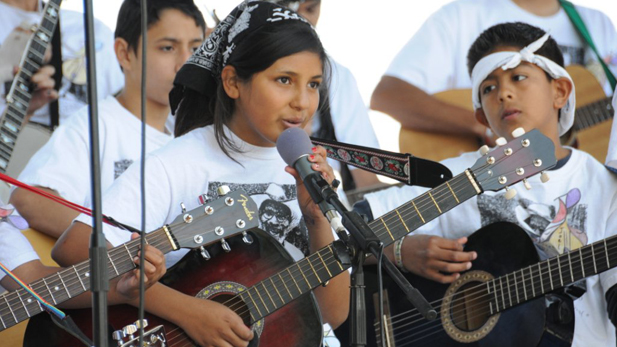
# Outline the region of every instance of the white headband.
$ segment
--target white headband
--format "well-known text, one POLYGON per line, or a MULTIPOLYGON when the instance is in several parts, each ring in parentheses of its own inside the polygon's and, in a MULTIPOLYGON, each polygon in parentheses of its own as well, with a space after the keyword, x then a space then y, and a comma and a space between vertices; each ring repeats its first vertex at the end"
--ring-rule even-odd
POLYGON ((565 106, 561 110, 561 114, 559 122, 559 136, 563 135, 570 129, 573 124, 576 101, 575 96, 574 82, 568 72, 563 68, 551 60, 543 56, 534 54, 546 41, 549 37, 548 32, 544 36, 524 48, 519 52, 510 51, 493 53, 481 59, 475 66, 471 74, 472 84, 472 97, 474 109, 481 109, 479 90, 481 83, 496 69, 501 67, 504 70, 516 68, 523 60, 536 65, 548 73, 552 78, 556 79, 564 77, 571 81, 572 89, 569 98, 565 106))

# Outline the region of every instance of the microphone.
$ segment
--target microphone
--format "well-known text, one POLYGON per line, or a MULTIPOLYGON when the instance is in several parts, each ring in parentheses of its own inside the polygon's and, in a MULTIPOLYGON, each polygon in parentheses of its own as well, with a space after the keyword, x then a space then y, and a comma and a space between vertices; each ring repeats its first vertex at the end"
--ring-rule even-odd
POLYGON ((345 230, 340 217, 333 206, 326 201, 321 194, 320 187, 330 186, 321 175, 321 173, 312 169, 312 163, 308 160, 308 156, 312 153, 311 149, 313 145, 309 137, 305 131, 299 128, 289 128, 282 132, 275 144, 280 155, 287 164, 297 170, 309 194, 313 200, 320 208, 330 223, 333 229, 338 233, 345 230))

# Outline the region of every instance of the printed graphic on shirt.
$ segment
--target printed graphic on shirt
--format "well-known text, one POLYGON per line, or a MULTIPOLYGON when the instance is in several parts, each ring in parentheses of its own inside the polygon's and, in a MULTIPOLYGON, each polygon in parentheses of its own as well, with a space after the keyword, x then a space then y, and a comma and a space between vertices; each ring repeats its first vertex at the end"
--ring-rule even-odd
POLYGON ((133 162, 133 160, 129 159, 125 159, 114 162, 114 179, 116 179, 123 173, 124 173, 133 162))
POLYGON ((585 60, 585 49, 582 47, 567 46, 563 45, 558 45, 564 57, 564 62, 565 66, 576 64, 577 65, 585 65, 586 61, 585 60))
POLYGON ((232 191, 239 189, 245 190, 256 203, 259 207, 260 228, 269 233, 274 237, 283 245, 287 242, 299 249, 305 256, 309 254, 308 239, 308 230, 301 215, 298 215, 291 206, 297 206, 297 196, 295 184, 260 183, 246 184, 241 184, 225 182, 210 182, 208 187, 207 198, 213 200, 219 197, 217 190, 220 186, 225 185, 229 187, 232 191))
POLYGON ((581 194, 579 188, 574 188, 564 195, 556 197, 553 204, 538 203, 527 199, 518 199, 506 200, 503 194, 492 196, 482 195, 478 197, 478 205, 481 215, 482 227, 498 221, 509 221, 522 227, 530 236, 539 252, 541 259, 552 257, 581 247, 588 243, 586 230, 587 212, 587 204, 580 204, 581 194))

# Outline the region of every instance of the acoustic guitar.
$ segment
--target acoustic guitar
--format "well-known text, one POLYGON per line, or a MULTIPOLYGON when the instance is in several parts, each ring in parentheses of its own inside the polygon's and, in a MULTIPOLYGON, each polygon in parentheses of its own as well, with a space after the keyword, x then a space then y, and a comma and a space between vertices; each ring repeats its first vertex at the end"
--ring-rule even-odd
MULTIPOLYGON (((197 252, 191 252, 180 262, 170 269, 161 281, 185 294, 219 301, 237 313, 257 334, 252 346, 319 346, 322 338, 320 316, 311 291, 349 268, 350 263, 346 248, 341 241, 337 241, 295 263, 277 240, 261 230, 252 230, 253 243, 244 243, 236 237, 229 240, 233 252, 225 252, 218 243, 208 249, 211 259, 206 260, 197 252)), ((554 166, 556 162, 553 143, 536 129, 484 155, 470 169, 368 224, 386 246, 469 199, 487 190, 499 190, 554 166)), ((44 345, 49 347, 70 346, 75 342, 68 334, 58 330, 45 314, 31 319, 26 335, 25 347, 44 345)), ((195 346, 194 342, 178 327, 156 316, 147 315, 149 321, 165 327, 168 346, 195 346)), ((108 314, 113 330, 136 320, 136 309, 126 305, 110 307, 108 314)), ((69 312, 76 322, 84 322, 82 328, 87 334, 91 333, 91 310, 79 310, 69 312)))
MULTIPOLYGON (((565 68, 570 74, 576 86, 576 108, 574 124, 571 131, 562 137, 561 142, 565 145, 576 145, 579 149, 589 153, 600 162, 605 162, 614 111, 611 105, 611 98, 607 98, 603 89, 593 74, 583 67, 576 65, 572 65, 565 68)), ((400 153, 410 153, 416 156, 437 161, 457 156, 465 152, 470 152, 482 145, 476 137, 466 135, 416 131, 406 128, 401 128, 399 136, 400 153)), ((434 95, 437 99, 473 111, 471 89, 458 89, 441 92, 434 95)))
MULTIPOLYGON (((204 246, 216 242, 227 245, 226 239, 237 234, 246 235, 247 231, 258 226, 257 205, 243 190, 237 190, 193 210, 182 213, 173 222, 147 234, 145 240, 165 253, 182 248, 198 249, 205 253, 204 246)), ((89 268, 89 261, 85 261, 29 284, 31 288, 49 302, 57 305, 90 289, 89 268)), ((0 294, 0 333, 21 323, 43 312, 43 308, 23 289, 0 294)), ((134 269, 135 265, 132 260, 139 250, 140 239, 136 239, 109 250, 107 267, 109 278, 112 279, 134 269)), ((37 240, 33 245, 37 247, 37 253, 46 255, 42 259, 46 265, 53 265, 48 257, 54 241, 45 235, 36 235, 31 231, 24 231, 26 235, 37 240)), ((15 337, 11 340, 17 342, 19 338, 15 337)), ((40 342, 37 346, 48 345, 40 342)))
MULTIPOLYGON (((470 236, 465 250, 475 250, 479 255, 472 270, 462 273, 461 277, 451 284, 441 284, 416 275, 406 274, 407 279, 426 296, 427 300, 437 308, 438 318, 433 321, 424 320, 405 298, 396 285, 388 286, 390 312, 386 319, 386 326, 382 329, 381 322, 375 321, 371 346, 381 346, 381 333, 386 335, 386 347, 416 346, 502 346, 506 347, 527 346, 536 346, 547 336, 545 295, 584 278, 596 275, 617 266, 616 236, 611 237, 540 262, 535 246, 525 231, 515 224, 506 222, 499 222, 484 227, 470 236)), ((572 341, 562 341, 561 346, 569 346, 572 341)))

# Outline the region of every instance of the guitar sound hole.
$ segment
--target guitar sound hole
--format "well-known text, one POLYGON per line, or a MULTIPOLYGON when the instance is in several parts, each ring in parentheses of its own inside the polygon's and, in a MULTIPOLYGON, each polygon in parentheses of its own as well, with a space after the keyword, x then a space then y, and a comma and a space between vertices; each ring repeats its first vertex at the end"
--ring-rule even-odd
POLYGON ((239 315, 247 326, 250 326, 250 313, 248 308, 244 301, 241 300, 238 296, 230 294, 226 294, 222 293, 211 297, 209 299, 222 304, 226 306, 239 315))
POLYGON ((461 330, 469 332, 476 330, 483 326, 487 321, 490 315, 490 311, 489 302, 485 286, 478 286, 480 282, 471 282, 464 285, 454 294, 450 309, 451 318, 454 325, 461 330))

